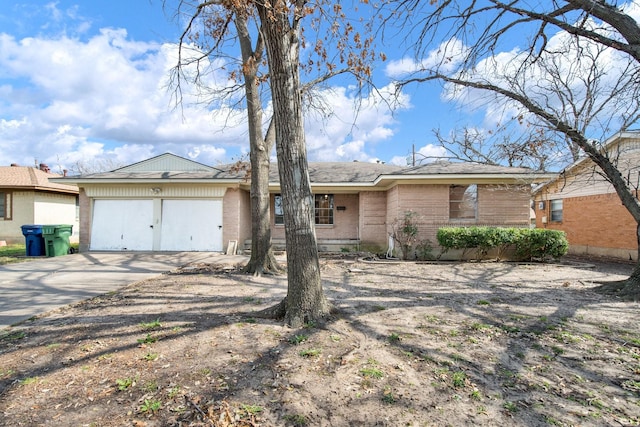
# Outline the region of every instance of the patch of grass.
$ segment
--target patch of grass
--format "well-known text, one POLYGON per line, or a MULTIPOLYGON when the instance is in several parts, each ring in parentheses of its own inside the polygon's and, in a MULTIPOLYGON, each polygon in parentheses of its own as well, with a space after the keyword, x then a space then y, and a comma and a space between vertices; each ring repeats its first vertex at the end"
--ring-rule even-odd
POLYGON ((288 341, 290 344, 297 345, 301 344, 301 343, 306 341, 308 339, 308 335, 302 334, 297 334, 291 337, 290 337, 288 341))
POLYGON ((470 394, 470 398, 474 400, 478 401, 482 400, 482 394, 479 390, 475 389, 470 394))
POLYGON ((393 404, 397 402, 397 398, 394 396, 392 391, 389 387, 385 387, 385 389, 382 396, 382 401, 387 404, 393 404))
POLYGON ((0 340, 14 341, 22 339, 26 337, 26 333, 23 331, 16 331, 14 332, 10 332, 0 337, 0 340))
POLYGON ((158 338, 153 336, 149 333, 145 338, 139 339, 136 341, 140 344, 149 344, 154 343, 158 341, 158 338))
POLYGON ((212 371, 210 368, 203 368, 198 371, 199 374, 206 377, 207 376, 211 375, 212 371))
POLYGON ((103 354, 99 356, 98 357, 98 361, 102 361, 110 359, 115 355, 112 353, 105 353, 107 354, 103 354))
POLYGON ((147 361, 153 361, 157 360, 159 356, 158 353, 156 353, 148 352, 147 354, 143 356, 143 359, 147 361))
POLYGON ((254 318, 251 317, 243 320, 244 323, 253 324, 257 323, 257 320, 254 318))
POLYGON ((168 392, 168 397, 173 399, 174 398, 180 394, 181 388, 178 384, 177 386, 172 387, 168 392))
POLYGON ((51 343, 46 346, 47 349, 54 349, 59 347, 62 345, 59 343, 51 343))
POLYGON ((457 371, 452 374, 452 383, 455 388, 461 388, 465 386, 467 378, 465 373, 462 371, 457 371))
POLYGON ((332 334, 331 336, 330 334, 330 339, 335 342, 337 342, 341 341, 341 336, 339 335, 332 334))
POLYGON ((25 257, 26 253, 25 245, 17 244, 19 245, 9 245, 0 247, 0 265, 14 263, 29 260, 25 257))
POLYGON ((260 413, 264 410, 261 406, 255 405, 249 405, 243 404, 242 406, 241 404, 241 409, 245 412, 250 415, 256 415, 260 413))
POLYGON ((367 367, 360 369, 360 373, 363 377, 368 378, 380 379, 383 378, 384 374, 381 370, 375 367, 367 367))
POLYGON ((435 315, 428 315, 424 318, 430 323, 440 323, 440 319, 435 315))
POLYGON ((137 380, 136 378, 130 377, 126 377, 128 378, 116 379, 116 385, 119 391, 124 391, 134 386, 137 380))
POLYGON ((471 325, 471 329, 474 330, 478 331, 491 328, 491 325, 486 324, 477 322, 475 322, 471 325))
POLYGON ((391 343, 395 343, 400 341, 401 339, 400 335, 396 333, 391 333, 388 338, 388 341, 391 343))
POLYGON ((140 408, 140 412, 144 413, 151 412, 155 412, 159 410, 162 406, 162 402, 158 400, 155 400, 145 399, 144 403, 142 404, 140 408))
POLYGON ((479 305, 490 305, 491 303, 487 300, 478 300, 476 304, 479 305))
POLYGON ((153 380, 146 383, 145 382, 143 389, 148 392, 154 392, 158 391, 159 387, 157 381, 155 380, 153 380))
POLYGON ((504 331, 508 333, 516 333, 520 332, 520 328, 515 326, 505 325, 504 324, 499 327, 504 331))
POLYGON ((300 356, 308 358, 315 357, 319 356, 321 354, 321 350, 319 349, 306 349, 308 350, 303 350, 299 352, 299 354, 300 356))
POLYGON ((284 420, 290 425, 294 427, 304 427, 308 425, 308 421, 304 415, 296 414, 288 414, 284 416, 284 420))
POLYGON ((508 401, 503 404, 503 408, 508 412, 510 413, 514 413, 518 411, 517 403, 508 401))
POLYGON ((311 320, 306 323, 304 323, 303 328, 308 329, 313 329, 317 327, 317 325, 315 321, 311 320))
POLYGON ((381 311, 386 310, 386 307, 381 305, 375 305, 372 307, 374 311, 381 311))
POLYGON ((0 378, 8 377, 14 374, 16 372, 12 369, 10 369, 0 368, 0 378))
POLYGON ((157 329, 162 327, 162 325, 159 318, 154 321, 150 322, 146 322, 140 323, 140 327, 144 330, 152 330, 157 329))
POLYGON ((28 377, 21 380, 20 383, 22 385, 27 385, 32 384, 38 381, 39 378, 37 376, 35 377, 28 377))

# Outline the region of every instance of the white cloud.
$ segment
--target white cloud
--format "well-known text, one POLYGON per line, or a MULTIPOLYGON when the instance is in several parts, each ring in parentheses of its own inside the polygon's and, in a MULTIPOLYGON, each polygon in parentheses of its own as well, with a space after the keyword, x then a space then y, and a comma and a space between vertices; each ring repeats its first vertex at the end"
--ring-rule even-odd
MULTIPOLYGON (((104 28, 86 40, 65 35, 18 38, 0 32, 0 164, 18 163, 31 165, 35 158, 67 169, 76 163, 101 158, 109 165, 129 164, 167 151, 205 163, 212 164, 230 160, 247 151, 248 139, 245 110, 230 107, 238 98, 212 105, 203 103, 203 95, 189 85, 183 85, 183 104, 177 109, 168 85, 169 71, 177 61, 176 45, 131 40, 124 29, 104 28)), ((322 90, 320 94, 332 114, 325 117, 317 113, 308 113, 305 123, 309 159, 317 161, 375 160, 375 146, 391 139, 397 125, 393 116, 393 108, 410 108, 410 97, 401 93, 396 97, 392 85, 372 92, 362 100, 353 88, 339 87, 322 90)), ((202 77, 211 88, 229 87, 228 72, 215 62, 209 74, 202 77)), ((52 13, 64 20, 73 10, 57 10, 57 3, 51 3, 52 13)), ((186 67, 185 74, 194 73, 193 67, 186 67)))
MULTIPOLYGON (((0 34, 0 86, 5 102, 0 105, 0 133, 1 145, 0 162, 31 162, 32 158, 66 158, 67 153, 77 151, 80 157, 88 154, 84 150, 98 141, 103 150, 90 155, 116 156, 113 146, 128 143, 116 155, 125 163, 141 160, 138 155, 157 154, 170 145, 180 155, 186 155, 196 147, 211 145, 215 149, 200 149, 208 158, 218 160, 225 152, 219 145, 239 146, 247 142, 244 117, 230 116, 224 111, 217 114, 197 104, 200 100, 197 94, 186 84, 182 108, 174 108, 167 86, 169 68, 175 64, 175 45, 130 41, 123 29, 103 29, 87 41, 61 36, 52 39, 35 37, 18 40, 8 34, 0 34), (154 147, 154 151, 130 149, 137 144, 154 147)), ((228 85, 223 72, 206 77, 209 84, 228 85)))
POLYGON ((453 38, 442 43, 437 48, 430 51, 426 57, 419 60, 408 57, 404 57, 398 60, 393 60, 388 63, 385 69, 386 75, 392 78, 397 78, 406 77, 414 73, 432 69, 438 68, 440 72, 445 73, 455 70, 463 59, 468 50, 464 43, 458 39, 453 38))
POLYGON ((305 119, 306 142, 310 160, 317 161, 350 161, 354 160, 367 161, 375 159, 371 152, 372 147, 393 137, 396 123, 393 117, 393 105, 400 109, 410 105, 409 97, 401 93, 397 99, 392 86, 387 86, 371 93, 363 99, 358 99, 357 94, 350 92, 347 88, 339 87, 323 91, 319 94, 332 112, 328 117, 320 114, 311 112, 305 119))
MULTIPOLYGON (((416 164, 422 164, 431 163, 447 156, 446 150, 441 146, 430 144, 428 144, 416 150, 415 159, 416 164)), ((406 156, 394 156, 389 163, 402 166, 411 165, 413 161, 413 153, 406 156)))

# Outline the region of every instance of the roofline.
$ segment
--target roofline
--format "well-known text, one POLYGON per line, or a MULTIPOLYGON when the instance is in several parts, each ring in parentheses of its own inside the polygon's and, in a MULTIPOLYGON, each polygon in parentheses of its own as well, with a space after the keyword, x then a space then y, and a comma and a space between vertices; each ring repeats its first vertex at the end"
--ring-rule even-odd
POLYGON ((164 152, 166 153, 159 154, 150 158, 133 163, 129 165, 123 166, 108 172, 115 172, 135 166, 161 157, 169 155, 190 162, 203 166, 207 171, 214 170, 220 170, 220 169, 210 166, 204 164, 200 162, 169 152, 164 152))
MULTIPOLYGON (((455 182, 494 183, 504 182, 504 180, 530 183, 541 182, 557 177, 557 173, 520 173, 518 174, 434 174, 426 175, 422 174, 408 175, 380 175, 372 181, 342 182, 311 182, 311 187, 331 187, 340 188, 361 187, 372 188, 381 186, 385 187, 384 183, 388 181, 397 182, 407 182, 424 181, 430 183, 451 183, 455 182)), ((151 184, 182 183, 230 184, 237 185, 247 181, 243 178, 227 178, 223 179, 209 178, 154 178, 150 179, 144 178, 80 178, 67 177, 63 178, 51 178, 51 182, 64 183, 72 183, 77 185, 108 184, 151 184)), ((276 181, 269 181, 269 187, 274 188, 280 187, 280 183, 276 181)))
POLYGON ((71 182, 77 185, 86 184, 92 185, 95 184, 106 184, 110 183, 129 184, 151 184, 184 183, 195 183, 218 184, 237 184, 243 180, 240 178, 227 178, 223 179, 201 178, 167 179, 157 178, 150 179, 140 178, 107 178, 89 179, 83 178, 79 179, 67 178, 58 178, 52 181, 60 183, 71 182))
POLYGON ((46 187, 34 185, 0 185, 0 188, 10 190, 19 190, 21 191, 28 190, 57 193, 74 194, 79 194, 79 189, 75 189, 71 188, 67 189, 59 188, 46 187))

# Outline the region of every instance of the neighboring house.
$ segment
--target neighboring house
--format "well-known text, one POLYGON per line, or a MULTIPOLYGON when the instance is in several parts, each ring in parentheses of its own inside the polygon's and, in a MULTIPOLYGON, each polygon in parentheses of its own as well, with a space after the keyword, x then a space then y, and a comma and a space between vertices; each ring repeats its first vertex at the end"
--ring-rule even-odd
MULTIPOLYGON (((423 239, 434 241, 438 227, 450 225, 493 225, 529 227, 531 183, 550 179, 550 175, 537 175, 526 169, 442 162, 407 168, 377 163, 351 162, 347 163, 310 163, 309 170, 315 201, 316 232, 320 250, 362 247, 385 249, 394 223, 408 211, 413 211, 423 239)), ((76 183, 80 189, 80 250, 187 251, 224 251, 234 240, 241 251, 251 238, 250 187, 247 172, 237 170, 230 165, 211 167, 170 154, 165 154, 109 172, 61 179, 56 181, 76 183)), ((284 242, 284 229, 277 166, 272 164, 270 184, 273 239, 276 244, 284 242)))
POLYGON ((40 224, 66 224, 73 225, 73 233, 71 240, 77 242, 79 230, 78 224, 78 186, 51 182, 50 178, 62 177, 59 175, 50 173, 47 165, 41 164, 40 168, 16 166, 0 167, 0 239, 9 243, 24 243, 25 239, 22 233, 21 225, 40 224))
MULTIPOLYGON (((536 211, 536 227, 563 230, 567 235, 570 253, 615 257, 627 260, 637 260, 637 251, 636 224, 631 215, 623 205, 613 187, 602 175, 598 167, 587 157, 576 162, 553 179, 536 190, 534 196, 534 207, 536 211)), ((640 186, 640 132, 624 132, 614 136, 605 142, 604 146, 609 156, 617 165, 623 176, 631 180, 633 186, 640 186)))

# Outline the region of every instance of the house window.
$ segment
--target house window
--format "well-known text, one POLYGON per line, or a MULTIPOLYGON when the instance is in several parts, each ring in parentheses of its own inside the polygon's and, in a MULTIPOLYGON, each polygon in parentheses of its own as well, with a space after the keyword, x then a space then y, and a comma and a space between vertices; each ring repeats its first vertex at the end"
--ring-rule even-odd
MULTIPOLYGON (((315 207, 314 211, 315 223, 317 225, 332 225, 334 216, 334 197, 330 194, 325 194, 323 195, 315 195, 314 198, 315 207)), ((284 216, 282 204, 282 196, 278 194, 274 196, 274 221, 276 225, 284 225, 284 216)))
POLYGON ((551 221, 554 222, 562 222, 563 218, 563 201, 562 199, 559 199, 555 200, 551 200, 550 203, 550 208, 551 212, 550 213, 551 221))
POLYGON ((281 195, 277 194, 274 198, 274 214, 275 224, 278 225, 283 225, 284 223, 284 217, 282 203, 282 199, 281 195))
POLYGON ((320 225, 333 225, 334 200, 333 195, 329 194, 325 194, 323 195, 315 195, 315 224, 320 225))
POLYGON ((0 192, 0 220, 11 220, 12 218, 11 211, 12 213, 12 193, 8 192, 0 192))
POLYGON ((454 185, 450 186, 449 197, 450 219, 476 219, 477 215, 477 204, 478 198, 477 189, 477 185, 473 184, 474 185, 454 185))

